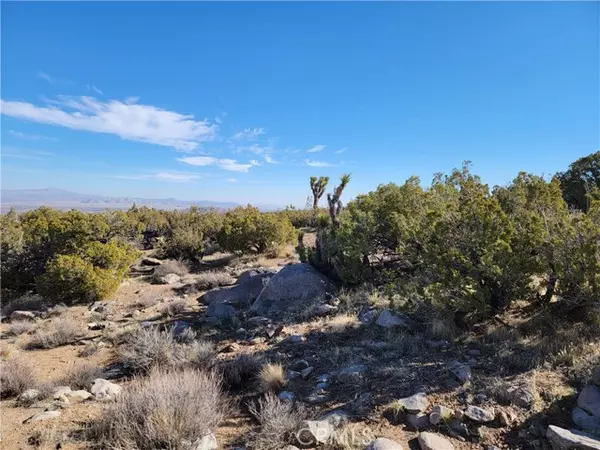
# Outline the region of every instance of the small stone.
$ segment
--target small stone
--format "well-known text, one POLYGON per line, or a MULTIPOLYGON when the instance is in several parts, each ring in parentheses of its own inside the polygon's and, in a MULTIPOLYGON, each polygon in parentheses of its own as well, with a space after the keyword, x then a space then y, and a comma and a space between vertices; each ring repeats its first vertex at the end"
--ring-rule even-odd
POLYGON ((61 412, 57 410, 53 410, 55 411, 46 411, 38 413, 34 415, 23 421, 24 424, 29 423, 43 421, 59 417, 61 414, 61 412))
POLYGON ((301 377, 306 380, 307 379, 308 379, 313 372, 314 371, 314 367, 308 367, 300 371, 301 377))
POLYGON ((426 427, 430 425, 429 419, 427 414, 422 413, 414 414, 406 414, 406 420, 409 425, 418 430, 426 427))
POLYGON ((329 375, 327 374, 323 374, 317 378, 317 383, 328 383, 329 381, 329 375))
POLYGON ((514 384, 505 386, 502 396, 511 403, 522 408, 527 409, 532 407, 535 397, 533 387, 530 381, 526 380, 522 380, 514 384))
POLYGON ((162 262, 158 259, 150 257, 145 257, 147 258, 143 258, 141 262, 141 265, 146 266, 158 266, 162 264, 162 262))
POLYGON ((33 403, 38 400, 41 396, 41 392, 39 390, 35 389, 27 389, 27 390, 20 394, 18 398, 17 399, 17 403, 21 405, 29 405, 33 403))
POLYGON ((444 421, 450 420, 453 416, 453 411, 445 406, 440 405, 436 405, 432 407, 432 411, 429 417, 429 422, 433 425, 437 425, 444 421))
POLYGON ((583 432, 576 430, 568 430, 552 425, 547 428, 546 437, 550 442, 554 450, 568 450, 572 449, 585 450, 600 450, 600 440, 597 439, 583 432))
POLYGON ((311 404, 318 404, 326 402, 329 399, 329 395, 325 394, 326 393, 321 393, 317 391, 310 394, 306 399, 307 402, 311 404))
POLYGON ((497 413, 498 420, 501 426, 506 427, 510 426, 512 422, 511 418, 508 413, 502 410, 497 413))
POLYGON ((418 440, 419 444, 422 450, 454 450, 454 446, 449 440, 442 436, 434 433, 427 432, 419 433, 418 440))
POLYGON ((292 363, 289 367, 290 370, 298 371, 299 372, 309 367, 311 365, 305 360, 300 359, 302 360, 297 360, 292 363))
POLYGON ((362 364, 356 364, 347 367, 341 370, 338 375, 342 379, 356 378, 360 377, 367 371, 368 367, 362 364))
POLYGON ((481 423, 485 423, 493 421, 495 417, 493 413, 482 408, 476 406, 468 406, 465 412, 465 416, 473 421, 481 423))
POLYGON ((314 309, 313 314, 316 317, 320 317, 332 314, 338 311, 338 307, 327 304, 323 304, 319 305, 314 309))
POLYGON ((315 387, 318 390, 324 390, 328 388, 329 387, 329 383, 327 382, 323 382, 321 383, 317 383, 315 387))
POLYGON ((292 370, 288 370, 286 373, 286 377, 288 380, 292 380, 297 379, 301 377, 301 373, 297 371, 292 370))
POLYGON ((349 422, 351 417, 351 414, 344 410, 340 409, 336 409, 327 413, 322 416, 319 420, 326 420, 330 422, 336 428, 341 426, 349 422))
POLYGON ((282 391, 279 395, 279 399, 283 401, 293 401, 295 398, 295 394, 291 392, 287 391, 282 391))
POLYGON ((67 397, 71 397, 76 398, 82 400, 86 400, 92 397, 91 393, 85 390, 77 390, 66 394, 67 397))
POLYGON ((463 383, 471 379, 472 376, 470 367, 469 366, 458 361, 453 361, 447 366, 450 371, 459 381, 463 383))
POLYGON ((10 314, 10 318, 11 322, 20 321, 35 321, 36 317, 36 316, 33 312, 29 311, 24 311, 16 310, 18 311, 14 311, 10 314))
POLYGON ((577 403, 578 407, 599 418, 600 418, 600 387, 595 385, 589 384, 581 391, 578 397, 577 403))
POLYGON ((467 351, 467 354, 470 356, 474 356, 476 357, 481 355, 481 351, 478 349, 471 349, 467 351))
POLYGON ((375 309, 371 309, 359 315, 359 321, 363 324, 370 324, 374 322, 379 312, 375 309))
POLYGON ((109 400, 113 400, 122 392, 122 387, 105 379, 98 378, 93 381, 91 388, 91 392, 95 397, 96 400, 105 401, 109 400))
POLYGON ((466 424, 456 419, 452 419, 448 424, 449 428, 456 433, 456 435, 467 438, 469 434, 469 430, 466 424))
POLYGON ((307 420, 302 423, 301 429, 296 434, 299 443, 303 446, 308 446, 320 444, 325 444, 334 431, 333 425, 327 420, 307 420))
POLYGON ((409 320, 405 317, 393 313, 387 309, 382 311, 377 319, 376 324, 381 327, 385 328, 404 327, 409 327, 409 320))
POLYGON ((366 450, 403 450, 403 447, 398 443, 392 440, 385 438, 378 438, 373 441, 367 446, 366 450))
POLYGON ((55 399, 63 395, 67 395, 71 394, 72 390, 69 386, 56 386, 53 391, 52 394, 52 398, 55 399))
POLYGON ((192 450, 215 450, 218 448, 217 441, 216 437, 214 433, 210 433, 195 441, 192 446, 192 450))
POLYGON ((104 330, 106 327, 106 325, 101 323, 92 322, 87 324, 89 330, 94 331, 104 330))
POLYGON ((166 275, 159 278, 158 283, 163 284, 170 285, 178 283, 181 281, 181 277, 179 275, 172 273, 166 275))
POLYGON ((285 340, 286 343, 301 343, 306 341, 306 339, 304 336, 296 334, 295 334, 287 337, 285 340))
POLYGON ((459 410, 455 410, 452 416, 455 419, 459 420, 463 420, 464 419, 464 415, 463 411, 459 410))
POLYGON ((482 393, 478 394, 477 394, 475 398, 478 403, 480 404, 484 403, 487 399, 487 396, 484 394, 480 394, 482 393))
POLYGON ((397 404, 402 407, 402 409, 411 414, 418 414, 423 412, 427 409, 429 405, 429 401, 426 394, 422 392, 420 392, 409 397, 403 398, 396 401, 397 404))
POLYGON ((55 399, 56 401, 52 404, 52 408, 55 409, 64 409, 69 407, 70 406, 70 402, 66 396, 64 395, 60 395, 59 397, 55 399))

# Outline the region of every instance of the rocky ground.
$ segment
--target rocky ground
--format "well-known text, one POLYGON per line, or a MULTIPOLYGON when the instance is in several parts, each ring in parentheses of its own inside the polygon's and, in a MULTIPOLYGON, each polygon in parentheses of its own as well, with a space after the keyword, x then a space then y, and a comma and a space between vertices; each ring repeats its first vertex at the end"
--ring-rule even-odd
MULTIPOLYGON (((569 448, 600 449, 600 423, 600 373, 573 381, 568 361, 561 367, 538 364, 532 369, 522 362, 536 351, 534 343, 514 340, 513 324, 523 320, 519 315, 507 316, 457 336, 444 321, 424 322, 418 318, 392 311, 385 297, 364 289, 353 292, 337 292, 335 285, 292 257, 276 259, 236 258, 230 255, 216 255, 189 274, 169 272, 169 264, 146 257, 110 301, 43 311, 15 312, 0 325, 2 357, 21 358, 35 366, 37 388, 1 402, 2 449, 52 448, 73 449, 92 448, 84 430, 131 381, 128 373, 117 364, 116 351, 122 336, 140 328, 161 327, 182 335, 188 328, 215 344, 222 362, 245 353, 284 367, 286 381, 276 393, 281 400, 303 404, 310 420, 304 423, 305 446, 350 449, 396 450, 409 448, 433 450, 460 449, 565 449, 569 448), (39 339, 41 333, 68 322, 72 328, 65 338, 39 339)), ((233 406, 215 432, 218 448, 247 447, 247 436, 258 427, 247 406, 262 395, 253 389, 228 392, 233 406)), ((589 358, 598 357, 598 341, 590 343, 589 358)), ((288 442, 300 446, 304 442, 288 442)))

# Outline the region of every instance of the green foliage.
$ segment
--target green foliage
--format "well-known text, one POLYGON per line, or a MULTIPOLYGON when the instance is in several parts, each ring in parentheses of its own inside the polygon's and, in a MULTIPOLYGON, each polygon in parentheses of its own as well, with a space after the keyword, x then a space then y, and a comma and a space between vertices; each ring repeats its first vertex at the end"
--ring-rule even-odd
POLYGON ((294 241, 296 231, 288 219, 282 215, 271 213, 262 213, 255 207, 249 205, 245 207, 238 207, 226 213, 223 226, 219 234, 218 241, 223 248, 230 251, 244 253, 263 253, 294 241))
POLYGON ((590 206, 588 195, 595 189, 600 189, 600 151, 599 151, 579 159, 572 163, 567 171, 557 174, 557 176, 560 181, 565 201, 571 207, 586 212, 590 206))
POLYGON ((327 185, 329 181, 329 177, 319 177, 317 180, 317 177, 311 176, 310 179, 310 186, 313 196, 313 210, 317 211, 318 207, 318 203, 320 199, 323 195, 325 191, 327 185))

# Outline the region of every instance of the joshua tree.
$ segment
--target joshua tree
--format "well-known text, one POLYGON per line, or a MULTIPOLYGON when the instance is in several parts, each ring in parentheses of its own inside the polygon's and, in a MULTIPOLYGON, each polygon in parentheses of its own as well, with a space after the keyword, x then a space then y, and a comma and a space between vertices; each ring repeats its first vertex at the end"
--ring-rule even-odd
POLYGON ((342 208, 342 203, 340 199, 345 188, 348 184, 350 182, 351 176, 350 174, 344 174, 341 178, 340 183, 334 190, 334 192, 327 195, 327 199, 329 207, 329 212, 331 220, 332 226, 336 230, 339 226, 339 216, 341 212, 342 208))
POLYGON ((310 179, 310 185, 313 195, 313 210, 317 210, 318 206, 318 202, 323 195, 325 191, 327 185, 329 181, 329 177, 319 177, 319 178, 312 176, 310 179))

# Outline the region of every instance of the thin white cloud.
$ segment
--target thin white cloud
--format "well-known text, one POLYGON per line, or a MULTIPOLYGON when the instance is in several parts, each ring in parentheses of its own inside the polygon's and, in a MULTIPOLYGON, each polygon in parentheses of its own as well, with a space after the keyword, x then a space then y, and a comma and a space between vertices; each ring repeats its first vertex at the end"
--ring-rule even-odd
POLYGON ((93 85, 87 85, 87 87, 88 89, 93 91, 97 93, 97 94, 104 95, 104 92, 100 90, 100 89, 93 85))
POLYGON ((307 150, 307 153, 314 153, 319 152, 325 149, 325 145, 315 145, 315 146, 307 150))
POLYGON ((71 80, 63 79, 52 76, 42 71, 38 71, 37 75, 38 77, 39 78, 44 80, 51 84, 68 85, 70 85, 74 84, 71 80))
POLYGON ((265 162, 269 164, 277 164, 277 163, 270 155, 266 154, 265 153, 264 158, 265 162))
POLYGON ((209 156, 191 156, 189 157, 178 158, 178 161, 191 165, 198 166, 217 166, 226 171, 239 172, 248 172, 253 165, 252 163, 244 164, 232 159, 220 159, 209 156))
POLYGON ((233 140, 253 140, 266 133, 263 128, 247 128, 242 131, 235 133, 232 137, 233 140))
POLYGON ((13 130, 8 130, 8 133, 13 136, 17 138, 31 140, 36 140, 38 141, 43 140, 52 141, 56 141, 57 139, 52 137, 41 135, 25 133, 13 130))
POLYGON ((237 153, 245 152, 249 152, 254 154, 257 155, 262 155, 267 152, 272 150, 272 148, 267 146, 263 146, 256 144, 251 144, 253 145, 245 146, 239 146, 235 149, 237 153))
POLYGON ((304 162, 305 165, 312 167, 330 167, 335 165, 333 164, 322 161, 313 160, 305 159, 304 162))
POLYGON ((42 160, 54 155, 53 153, 42 151, 24 149, 16 147, 8 146, 1 146, 0 153, 2 157, 11 158, 21 159, 36 160, 42 160))
POLYGON ((341 154, 343 153, 348 149, 345 147, 341 149, 334 152, 334 154, 341 154))
POLYGON ((137 98, 131 97, 124 102, 117 100, 103 102, 93 97, 82 96, 78 97, 61 96, 58 100, 48 101, 57 106, 40 106, 25 102, 0 100, 1 114, 30 121, 97 133, 112 134, 128 140, 172 147, 181 151, 191 151, 197 148, 200 142, 212 140, 215 136, 218 126, 205 120, 195 120, 193 115, 186 115, 149 105, 137 104, 137 98))
POLYGON ((262 165, 258 160, 253 159, 248 162, 254 166, 260 166, 262 165))
POLYGON ((231 183, 237 183, 238 180, 234 178, 227 178, 227 181, 231 183))
POLYGON ((109 177, 114 178, 132 180, 153 180, 171 182, 191 182, 197 179, 203 178, 198 174, 174 171, 165 171, 152 174, 145 174, 123 175, 113 175, 109 177))

